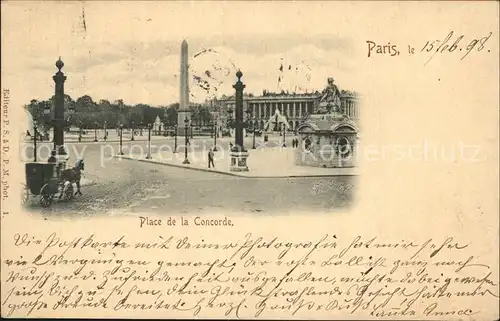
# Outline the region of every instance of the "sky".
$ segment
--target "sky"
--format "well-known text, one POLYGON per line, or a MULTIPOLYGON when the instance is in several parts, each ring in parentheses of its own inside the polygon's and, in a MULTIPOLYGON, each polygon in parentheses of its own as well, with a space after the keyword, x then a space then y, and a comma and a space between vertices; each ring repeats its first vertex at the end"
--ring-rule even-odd
MULTIPOLYGON (((65 91, 75 99, 88 93, 95 100, 104 99, 113 100, 122 99, 129 104, 167 105, 179 101, 180 45, 185 38, 189 46, 189 61, 191 101, 197 102, 217 96, 233 94, 237 68, 243 72, 242 80, 246 85, 245 92, 260 95, 264 89, 272 91, 309 92, 323 89, 329 76, 333 76, 342 89, 355 90, 355 66, 352 59, 353 51, 352 39, 343 36, 326 21, 319 24, 303 11, 304 6, 280 6, 262 3, 258 6, 244 3, 203 2, 193 3, 123 2, 119 3, 83 2, 14 2, 2 6, 2 43, 10 54, 2 58, 3 72, 15 77, 22 86, 23 100, 46 99, 54 93, 52 76, 56 71, 55 62, 60 55, 65 64, 63 70, 67 76, 65 91), (209 91, 199 87, 200 79, 209 81, 209 91)), ((322 11, 322 7, 314 4, 308 9, 317 15, 322 11)))

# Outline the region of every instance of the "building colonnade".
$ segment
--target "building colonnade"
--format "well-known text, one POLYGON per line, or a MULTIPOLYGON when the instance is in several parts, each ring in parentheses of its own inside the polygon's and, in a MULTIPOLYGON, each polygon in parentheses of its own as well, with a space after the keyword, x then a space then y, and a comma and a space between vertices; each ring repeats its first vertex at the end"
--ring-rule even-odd
POLYGON ((314 109, 314 101, 289 101, 267 102, 253 102, 249 101, 247 106, 251 113, 253 118, 257 120, 266 122, 271 116, 275 114, 276 110, 278 110, 280 114, 286 117, 289 123, 291 129, 295 129, 295 125, 296 121, 302 120, 305 115, 313 113, 314 109))
MULTIPOLYGON (((314 114, 319 106, 319 100, 318 96, 313 98, 299 99, 246 99, 244 102, 244 110, 250 111, 252 119, 256 120, 261 128, 268 121, 271 116, 275 114, 276 109, 279 110, 280 114, 286 117, 289 123, 290 130, 295 130, 304 119, 305 115, 314 114)), ((345 114, 354 120, 359 119, 359 112, 358 103, 356 97, 350 96, 343 96, 341 99, 341 106, 345 114)), ((226 102, 226 108, 232 109, 233 117, 235 117, 235 107, 234 100, 230 100, 226 102)))
POLYGON ((358 108, 356 99, 352 97, 345 97, 345 98, 341 100, 341 106, 343 109, 344 113, 350 117, 351 118, 356 120, 359 119, 359 108, 358 108))

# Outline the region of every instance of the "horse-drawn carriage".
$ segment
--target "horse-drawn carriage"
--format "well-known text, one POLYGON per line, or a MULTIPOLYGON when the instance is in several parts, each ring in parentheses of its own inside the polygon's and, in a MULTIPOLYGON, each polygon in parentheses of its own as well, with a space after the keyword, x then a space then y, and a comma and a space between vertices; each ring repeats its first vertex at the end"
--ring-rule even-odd
POLYGON ((47 207, 51 205, 54 199, 54 196, 59 193, 59 200, 67 201, 73 199, 75 195, 73 186, 73 182, 77 184, 77 193, 81 194, 80 189, 80 171, 83 170, 83 161, 78 161, 74 168, 63 170, 58 175, 56 166, 59 166, 55 163, 49 162, 31 162, 25 164, 26 182, 23 187, 22 191, 21 200, 23 204, 27 203, 31 196, 40 196, 40 203, 43 207, 47 207))

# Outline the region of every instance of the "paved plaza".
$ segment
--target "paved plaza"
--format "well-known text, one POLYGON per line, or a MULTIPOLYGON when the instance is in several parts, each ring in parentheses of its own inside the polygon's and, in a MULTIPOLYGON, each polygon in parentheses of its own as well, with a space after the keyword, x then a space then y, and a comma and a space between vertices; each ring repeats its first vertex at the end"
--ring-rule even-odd
MULTIPOLYGON (((83 195, 69 202, 54 203, 50 208, 41 208, 36 200, 31 201, 27 209, 39 212, 49 218, 64 218, 68 216, 83 218, 98 215, 118 215, 146 213, 158 215, 212 213, 216 212, 231 215, 242 212, 255 215, 290 214, 311 211, 319 215, 326 212, 343 210, 353 204, 357 182, 355 176, 276 178, 265 177, 252 179, 227 175, 215 172, 208 172, 116 158, 117 144, 100 142, 98 143, 67 143, 71 166, 79 156, 85 158, 85 170, 83 174, 87 181, 82 188, 83 195)), ((126 154, 133 146, 147 150, 147 141, 126 141, 123 146, 126 154)), ((42 161, 47 158, 52 144, 44 142, 40 145, 38 159, 42 161)), ((213 139, 195 138, 191 144, 197 146, 213 146, 213 139)), ((25 143, 24 161, 30 161, 33 156, 32 143, 25 143)), ((170 138, 156 142, 164 146, 173 147, 173 142, 170 138)), ((251 143, 251 137, 247 137, 244 144, 251 143)), ((280 137, 275 137, 270 140, 278 141, 280 137)))
POLYGON ((328 168, 299 166, 295 165, 295 158, 301 156, 296 154, 297 149, 289 147, 263 147, 265 148, 249 149, 249 154, 248 163, 249 171, 236 172, 230 170, 231 157, 228 149, 221 149, 214 153, 214 167, 208 168, 208 151, 200 151, 188 152, 188 159, 191 164, 183 164, 185 156, 184 152, 173 153, 172 151, 164 152, 159 152, 151 154, 151 159, 146 158, 147 154, 134 154, 126 156, 116 156, 131 160, 147 162, 178 167, 182 167, 197 170, 211 171, 223 174, 251 178, 267 177, 271 178, 288 177, 319 177, 342 176, 353 176, 358 174, 358 168, 328 168))

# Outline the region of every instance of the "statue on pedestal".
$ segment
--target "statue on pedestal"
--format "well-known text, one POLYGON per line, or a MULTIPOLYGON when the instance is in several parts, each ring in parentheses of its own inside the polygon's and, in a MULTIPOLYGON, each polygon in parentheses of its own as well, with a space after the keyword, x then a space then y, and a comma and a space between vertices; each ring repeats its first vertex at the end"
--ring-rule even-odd
POLYGON ((290 129, 290 125, 289 125, 286 117, 280 114, 279 110, 277 109, 276 108, 275 113, 275 114, 270 117, 268 121, 264 124, 264 129, 267 131, 273 130, 276 131, 281 131, 282 125, 283 124, 285 124, 286 129, 289 130, 290 129), (272 128, 271 125, 275 125, 272 128))
POLYGON ((324 90, 322 91, 322 95, 320 99, 319 109, 320 113, 335 113, 342 112, 341 105, 341 98, 340 100, 341 93, 338 87, 334 82, 334 79, 331 77, 328 78, 328 83, 324 90))

